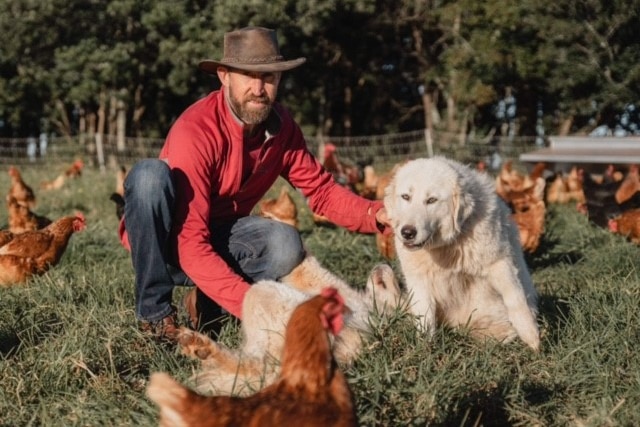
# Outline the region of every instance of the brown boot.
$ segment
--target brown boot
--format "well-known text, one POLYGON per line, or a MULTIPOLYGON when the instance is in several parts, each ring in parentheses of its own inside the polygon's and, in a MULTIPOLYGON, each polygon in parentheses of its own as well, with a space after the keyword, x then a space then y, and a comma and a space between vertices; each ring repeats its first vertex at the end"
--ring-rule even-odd
POLYGON ((190 329, 197 330, 199 322, 199 316, 196 307, 197 290, 198 289, 194 288, 184 295, 182 301, 182 305, 186 312, 187 316, 187 325, 190 329))
POLYGON ((219 334, 223 325, 223 321, 225 317, 219 305, 213 301, 197 288, 193 288, 182 298, 182 305, 187 313, 189 326, 191 329, 205 333, 215 337, 219 334))
POLYGON ((151 322, 147 321, 142 321, 140 325, 140 330, 144 333, 159 341, 164 341, 175 342, 176 338, 177 338, 179 325, 177 319, 177 311, 175 309, 167 316, 160 320, 151 322))

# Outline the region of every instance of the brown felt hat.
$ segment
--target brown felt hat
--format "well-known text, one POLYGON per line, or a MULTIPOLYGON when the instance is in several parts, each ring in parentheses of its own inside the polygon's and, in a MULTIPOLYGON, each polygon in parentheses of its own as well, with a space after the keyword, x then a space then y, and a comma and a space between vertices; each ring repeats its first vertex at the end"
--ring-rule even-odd
POLYGON ((218 66, 248 71, 265 72, 278 72, 292 69, 304 63, 307 59, 303 57, 292 60, 285 60, 280 52, 275 31, 261 27, 246 27, 241 29, 225 33, 224 37, 223 58, 219 60, 204 60, 199 63, 199 68, 210 74, 216 74, 218 66))

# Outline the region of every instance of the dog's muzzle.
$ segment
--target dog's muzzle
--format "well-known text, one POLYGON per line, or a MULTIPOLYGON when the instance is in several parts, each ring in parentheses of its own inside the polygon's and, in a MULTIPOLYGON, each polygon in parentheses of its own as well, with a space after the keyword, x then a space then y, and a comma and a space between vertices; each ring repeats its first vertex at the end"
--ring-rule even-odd
POLYGON ((412 225, 403 225, 400 230, 400 235, 402 239, 402 242, 405 247, 409 249, 416 249, 420 248, 424 246, 425 242, 415 242, 415 239, 418 233, 416 227, 412 225))

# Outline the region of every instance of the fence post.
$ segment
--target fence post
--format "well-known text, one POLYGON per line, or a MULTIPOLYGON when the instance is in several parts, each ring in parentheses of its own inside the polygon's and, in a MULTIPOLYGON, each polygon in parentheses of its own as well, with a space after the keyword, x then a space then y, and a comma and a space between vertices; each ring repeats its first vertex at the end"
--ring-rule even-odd
POLYGON ((100 171, 104 172, 105 170, 104 150, 103 145, 103 136, 100 132, 96 132, 95 135, 96 151, 98 163, 100 170, 100 171))
POLYGON ((426 128, 424 130, 425 139, 427 150, 428 157, 433 157, 434 153, 433 152, 433 142, 432 135, 430 129, 426 128))

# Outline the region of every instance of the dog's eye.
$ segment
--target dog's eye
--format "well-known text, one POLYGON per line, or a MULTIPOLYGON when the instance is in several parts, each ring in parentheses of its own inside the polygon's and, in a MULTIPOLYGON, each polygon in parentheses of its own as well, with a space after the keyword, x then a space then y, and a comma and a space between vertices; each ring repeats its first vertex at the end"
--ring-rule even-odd
POLYGON ((403 194, 402 193, 401 198, 406 201, 410 201, 411 200, 411 196, 408 194, 403 194))
POLYGON ((435 197, 429 197, 425 202, 427 205, 432 204, 436 202, 437 202, 438 199, 435 197))

